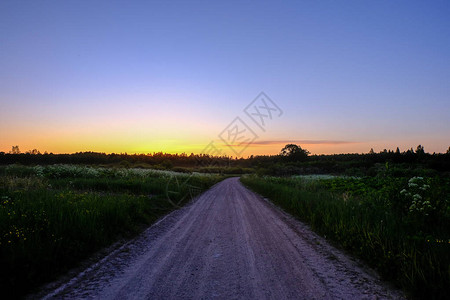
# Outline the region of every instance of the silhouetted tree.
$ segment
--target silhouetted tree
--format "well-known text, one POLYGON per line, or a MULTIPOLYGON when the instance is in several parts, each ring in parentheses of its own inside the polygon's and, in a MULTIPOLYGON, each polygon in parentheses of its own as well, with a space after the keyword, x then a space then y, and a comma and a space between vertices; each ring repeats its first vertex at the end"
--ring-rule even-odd
POLYGON ((12 146, 12 150, 8 153, 13 154, 19 154, 21 153, 18 145, 14 146, 12 146))
POLYGON ((425 154, 424 147, 422 145, 418 145, 415 152, 417 153, 415 154, 421 155, 425 154))
POLYGON ((285 147, 281 149, 280 154, 281 156, 286 158, 290 161, 305 161, 310 153, 307 149, 303 149, 299 146, 294 144, 286 144, 285 147))
POLYGON ((425 155, 424 147, 422 145, 418 145, 415 152, 417 160, 420 161, 422 161, 424 159, 425 155))
POLYGON ((36 155, 41 154, 39 150, 35 149, 31 150, 30 150, 25 153, 27 154, 36 155))

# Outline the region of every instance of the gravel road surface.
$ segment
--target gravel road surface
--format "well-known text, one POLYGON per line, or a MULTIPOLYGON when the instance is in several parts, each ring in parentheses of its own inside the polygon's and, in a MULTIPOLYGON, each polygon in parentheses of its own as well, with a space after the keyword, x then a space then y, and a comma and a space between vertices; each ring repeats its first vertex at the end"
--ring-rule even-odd
POLYGON ((190 204, 172 213, 146 230, 135 239, 121 246, 68 281, 59 285, 41 298, 49 299, 258 299, 403 299, 403 295, 380 281, 376 274, 339 250, 329 245, 326 240, 316 235, 305 225, 291 217, 261 197, 245 188, 237 178, 229 178, 217 184, 190 204))

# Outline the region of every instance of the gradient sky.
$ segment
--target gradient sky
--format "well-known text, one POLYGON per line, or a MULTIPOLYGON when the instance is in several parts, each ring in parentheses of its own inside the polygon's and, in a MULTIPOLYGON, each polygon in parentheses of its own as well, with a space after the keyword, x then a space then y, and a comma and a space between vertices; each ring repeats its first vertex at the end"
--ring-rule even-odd
POLYGON ((218 136, 236 117, 240 117, 259 137, 241 154, 277 154, 284 144, 294 142, 314 153, 359 153, 399 147, 403 151, 422 143, 426 152, 445 152, 450 144, 450 1, 279 1, 267 2, 245 1, 44 1, 4 1, 0 1, 0 151, 9 151, 12 145, 19 145, 22 151, 33 149, 57 153, 84 151, 144 153, 157 151, 199 153, 212 141, 226 153, 233 155, 218 136), (269 121, 264 133, 242 111, 262 90, 284 111, 282 115, 269 121))

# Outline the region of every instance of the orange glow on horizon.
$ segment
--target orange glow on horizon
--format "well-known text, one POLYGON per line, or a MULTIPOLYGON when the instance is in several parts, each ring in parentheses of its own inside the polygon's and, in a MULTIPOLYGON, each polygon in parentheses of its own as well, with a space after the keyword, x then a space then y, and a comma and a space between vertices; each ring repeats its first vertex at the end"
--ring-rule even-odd
MULTIPOLYGON (((84 136, 84 140, 79 136, 54 136, 48 135, 38 138, 26 135, 21 138, 2 140, 0 143, 0 151, 8 153, 13 145, 19 145, 21 152, 25 152, 29 150, 36 149, 43 153, 45 152, 59 154, 92 151, 92 152, 113 153, 144 154, 159 152, 174 154, 178 153, 195 154, 200 154, 205 153, 205 148, 210 141, 197 138, 187 139, 155 139, 150 142, 144 142, 140 139, 128 136, 128 138, 121 139, 106 135, 103 136, 103 139, 98 136, 84 136)), ((334 144, 320 143, 296 143, 313 154, 367 153, 372 147, 376 153, 384 149, 391 150, 395 150, 398 146, 402 152, 411 148, 415 149, 418 144, 412 142, 398 145, 394 142, 367 142, 334 144)), ((236 151, 225 145, 220 141, 214 141, 216 147, 221 150, 221 154, 234 157, 247 157, 253 155, 277 155, 287 142, 276 142, 262 145, 257 143, 240 146, 234 146, 236 151)), ((442 150, 430 150, 431 146, 421 142, 425 147, 426 152, 430 152, 445 153, 449 146, 443 145, 435 145, 434 148, 438 147, 442 150)))

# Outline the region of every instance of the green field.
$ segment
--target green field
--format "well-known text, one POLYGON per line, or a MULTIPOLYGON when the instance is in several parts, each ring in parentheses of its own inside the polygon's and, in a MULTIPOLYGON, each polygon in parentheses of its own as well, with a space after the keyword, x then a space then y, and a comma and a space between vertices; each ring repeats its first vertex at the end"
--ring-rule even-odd
POLYGON ((223 178, 216 175, 187 174, 146 169, 100 168, 66 165, 57 165, 28 167, 16 165, 0 167, 0 286, 14 297, 19 297, 41 284, 52 279, 80 262, 94 252, 122 238, 129 238, 137 234, 145 227, 176 208, 183 205, 195 196, 219 181, 223 178))
POLYGON ((309 224, 314 230, 334 243, 361 258, 380 272, 383 277, 404 289, 411 298, 425 299, 447 299, 450 292, 450 179, 446 177, 396 177, 385 173, 373 177, 301 176, 281 178, 275 177, 244 176, 240 180, 250 188, 268 198, 288 212, 309 224))

